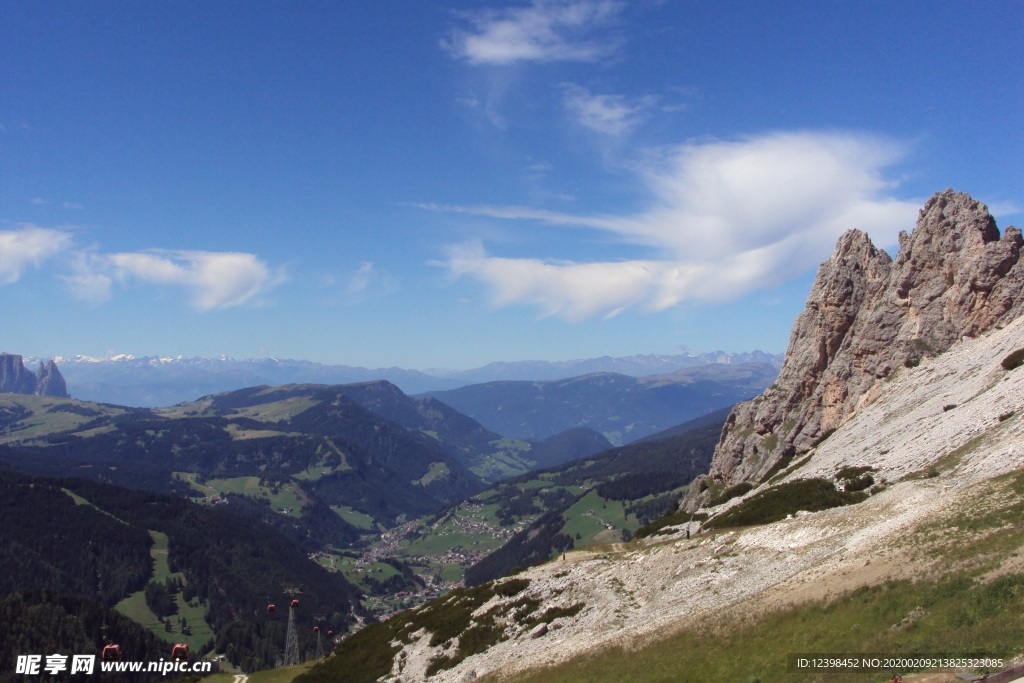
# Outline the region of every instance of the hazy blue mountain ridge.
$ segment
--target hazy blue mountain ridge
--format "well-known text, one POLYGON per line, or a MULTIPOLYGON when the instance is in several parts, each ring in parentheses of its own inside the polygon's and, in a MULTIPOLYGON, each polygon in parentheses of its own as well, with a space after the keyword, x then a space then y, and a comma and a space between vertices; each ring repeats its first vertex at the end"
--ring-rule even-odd
POLYGON ((529 382, 525 381, 501 381, 472 385, 453 390, 428 394, 477 420, 487 428, 510 437, 522 439, 542 439, 579 426, 586 426, 603 435, 615 446, 637 440, 732 405, 757 394, 772 383, 777 374, 777 367, 768 363, 744 363, 737 365, 722 364, 698 366, 678 370, 670 374, 640 377, 611 373, 599 373, 561 380, 529 382))
MULTIPOLYGON (((91 401, 145 407, 167 406, 212 394, 255 386, 302 383, 325 384, 347 384, 379 380, 389 381, 409 395, 453 389, 476 383, 504 380, 553 380, 601 372, 611 372, 635 377, 671 373, 681 369, 706 365, 715 367, 756 362, 779 366, 783 356, 755 351, 747 353, 715 353, 663 355, 650 354, 616 358, 610 357, 555 362, 543 361, 496 362, 471 370, 411 370, 394 367, 373 369, 353 366, 274 358, 250 359, 118 355, 104 360, 83 356, 57 357, 56 361, 73 397, 91 401)), ((26 362, 35 363, 42 359, 26 357, 26 362)))

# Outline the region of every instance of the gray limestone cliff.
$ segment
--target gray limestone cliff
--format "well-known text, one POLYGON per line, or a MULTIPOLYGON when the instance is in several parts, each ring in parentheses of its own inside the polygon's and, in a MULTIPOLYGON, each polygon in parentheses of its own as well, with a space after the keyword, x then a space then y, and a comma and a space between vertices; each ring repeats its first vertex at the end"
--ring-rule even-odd
POLYGON ((760 483, 847 420, 870 395, 875 384, 905 366, 915 365, 927 356, 940 354, 963 337, 975 337, 1024 313, 1024 263, 1020 257, 1024 243, 1020 229, 1008 227, 1002 237, 987 207, 965 194, 947 190, 932 197, 921 210, 912 234, 901 233, 896 259, 874 246, 865 233, 854 229, 841 236, 833 254, 820 267, 805 308, 794 324, 786 356, 776 383, 755 399, 735 406, 725 425, 708 475, 686 500, 691 509, 706 501, 708 494, 696 494, 700 489, 743 482, 760 483))
POLYGON ((25 367, 22 356, 14 354, 0 353, 0 393, 31 394, 67 398, 68 394, 65 380, 53 360, 45 364, 41 363, 38 373, 34 373, 25 367))

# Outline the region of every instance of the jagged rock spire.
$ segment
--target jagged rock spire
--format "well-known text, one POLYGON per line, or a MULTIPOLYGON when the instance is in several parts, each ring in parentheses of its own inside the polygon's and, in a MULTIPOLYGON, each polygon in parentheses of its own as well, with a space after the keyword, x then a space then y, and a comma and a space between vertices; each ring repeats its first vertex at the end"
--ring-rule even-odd
POLYGON ((36 372, 37 382, 35 393, 42 395, 66 398, 69 396, 67 390, 66 382, 59 370, 55 362, 51 359, 44 365, 41 361, 37 374, 36 372))
MULTIPOLYGON (((913 233, 900 233, 900 251, 894 260, 872 244, 866 233, 852 229, 839 239, 833 255, 821 265, 804 310, 794 325, 786 357, 776 383, 755 399, 736 406, 727 421, 711 465, 710 478, 730 485, 747 480, 757 484, 790 459, 810 448, 814 441, 846 420, 869 395, 874 384, 906 365, 914 365, 923 358, 943 352, 963 337, 975 337, 1024 313, 1024 263, 1020 257, 1024 240, 1019 229, 1008 227, 1002 237, 986 206, 965 194, 947 190, 933 196, 921 210, 913 233)), ((686 501, 691 508, 701 501, 693 494, 686 501)))
POLYGON ((0 393, 33 394, 68 398, 66 383, 53 360, 45 364, 41 363, 38 374, 32 372, 25 367, 22 355, 0 353, 0 393))

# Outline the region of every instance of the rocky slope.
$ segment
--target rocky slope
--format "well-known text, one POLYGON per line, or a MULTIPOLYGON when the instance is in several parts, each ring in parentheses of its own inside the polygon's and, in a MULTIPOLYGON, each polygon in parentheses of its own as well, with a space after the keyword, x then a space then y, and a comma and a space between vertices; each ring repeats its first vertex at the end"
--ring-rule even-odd
POLYGON ((53 359, 44 364, 40 362, 38 373, 34 373, 25 367, 22 356, 14 354, 1 353, 0 358, 0 393, 31 394, 64 398, 68 397, 66 383, 53 359))
MULTIPOLYGON (((832 478, 838 470, 854 465, 874 468, 876 491, 860 504, 795 515, 775 523, 730 530, 695 532, 687 539, 685 524, 642 542, 576 552, 516 575, 530 584, 512 597, 496 595, 475 609, 472 619, 482 623, 488 613, 500 615, 501 642, 429 677, 426 670, 434 660, 455 652, 455 641, 432 644, 429 629, 414 633, 396 654, 388 681, 466 681, 492 674, 497 681, 521 671, 547 667, 611 646, 635 647, 683 628, 711 626, 733 618, 754 618, 768 610, 836 596, 892 579, 919 578, 956 570, 966 559, 970 542, 982 542, 986 532, 969 522, 1002 505, 1021 505, 1020 487, 1000 476, 1024 469, 1024 368, 1006 371, 1000 361, 1024 345, 1024 317, 1001 329, 958 343, 946 353, 925 360, 916 368, 898 368, 891 380, 879 383, 858 411, 826 441, 808 453, 810 459, 776 483, 816 477, 832 478), (542 620, 545 630, 517 617, 529 599, 537 603, 536 614, 582 606, 573 616, 542 620), (975 531, 968 537, 956 529, 966 524, 975 531)), ((1024 546, 1018 532, 1015 549, 997 563, 1000 572, 1024 572, 1024 546)), ((710 511, 719 515, 758 493, 753 492, 710 511)))
MULTIPOLYGON (((841 237, 831 258, 821 265, 805 309, 794 325, 785 360, 775 384, 758 397, 737 406, 727 422, 711 468, 710 478, 725 485, 762 480, 848 419, 866 399, 875 385, 902 367, 916 366, 922 359, 942 353, 963 338, 974 338, 1015 318, 1024 310, 1024 265, 1020 258, 1023 242, 1020 229, 1008 227, 1002 237, 985 205, 962 193, 947 190, 932 197, 922 209, 912 234, 900 233, 900 250, 895 259, 873 245, 865 232, 853 229, 841 237)), ((689 502, 693 507, 707 498, 689 502)))
POLYGON ((847 233, 822 268, 804 313, 797 322, 779 382, 757 399, 735 410, 721 440, 706 491, 689 502, 699 505, 731 483, 750 482, 742 494, 704 510, 711 518, 701 527, 685 520, 639 542, 572 553, 497 583, 485 602, 476 605, 471 594, 449 602, 449 609, 466 600, 472 608, 460 632, 431 628, 431 612, 412 615, 396 625, 389 681, 465 681, 488 675, 493 680, 548 667, 610 647, 638 648, 683 628, 711 629, 730 619, 754 621, 771 610, 836 596, 893 579, 932 579, 970 567, 991 567, 979 580, 1024 572, 1024 540, 1015 529, 1024 500, 1024 369, 1005 360, 1024 353, 1020 255, 1021 233, 1010 227, 1001 238, 984 206, 959 193, 943 192, 927 202, 913 235, 904 235, 895 261, 873 246, 863 232, 847 233), (793 485, 836 482, 850 494, 854 476, 869 477, 851 504, 810 513, 802 500, 775 521, 715 531, 715 523, 793 485), (494 642, 478 646, 485 633, 494 642))

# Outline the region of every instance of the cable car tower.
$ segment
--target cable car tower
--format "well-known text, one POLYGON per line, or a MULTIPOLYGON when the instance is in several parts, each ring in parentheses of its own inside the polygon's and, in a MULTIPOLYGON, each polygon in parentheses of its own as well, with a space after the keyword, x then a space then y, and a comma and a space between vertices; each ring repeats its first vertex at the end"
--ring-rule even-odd
POLYGON ((326 620, 327 614, 319 614, 313 616, 314 625, 313 630, 316 635, 316 650, 315 659, 319 660, 324 657, 323 634, 320 624, 326 620))
POLYGON ((289 588, 284 591, 291 597, 288 616, 288 620, 284 656, 284 666, 291 666, 299 664, 301 660, 300 656, 298 640, 295 623, 296 613, 299 607, 300 602, 297 596, 302 593, 302 588, 289 588))

